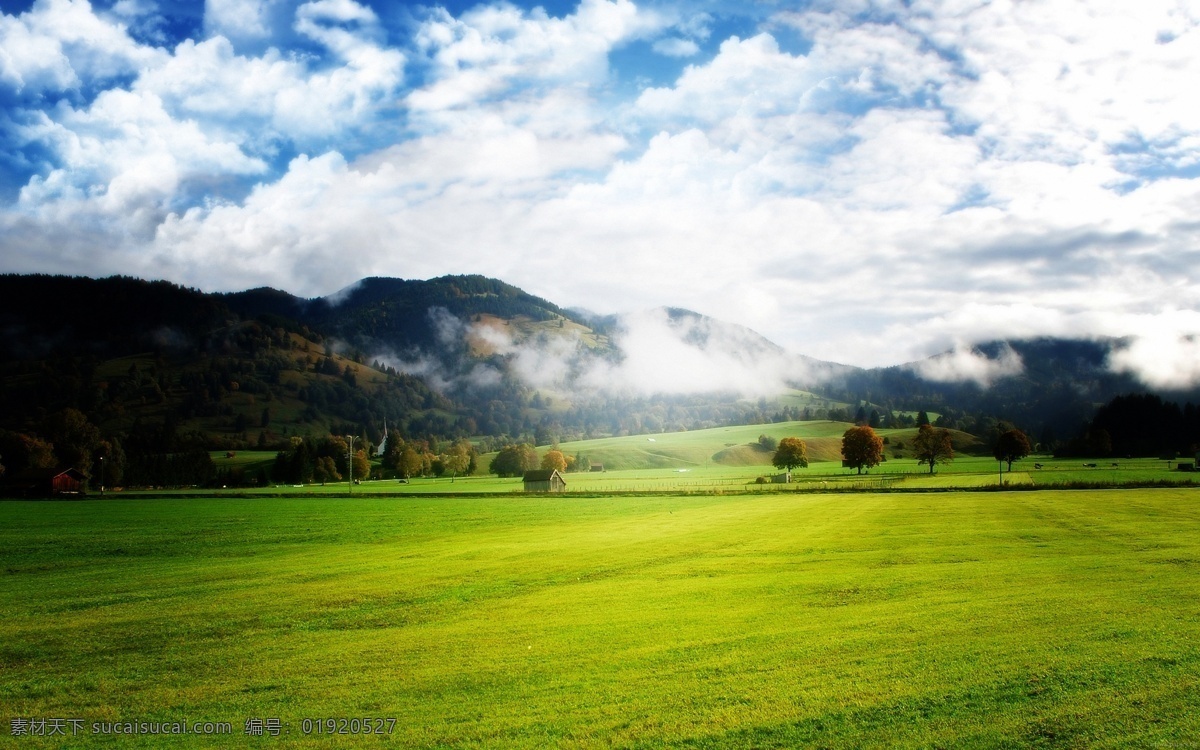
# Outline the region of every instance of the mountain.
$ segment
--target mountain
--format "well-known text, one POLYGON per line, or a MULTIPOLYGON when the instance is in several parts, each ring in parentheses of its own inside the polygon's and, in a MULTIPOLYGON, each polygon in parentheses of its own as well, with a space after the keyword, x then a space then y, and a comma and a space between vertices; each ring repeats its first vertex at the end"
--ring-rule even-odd
MULTIPOLYGON (((1048 444, 1075 435, 1099 407, 1120 395, 1151 390, 1133 375, 1113 369, 1113 356, 1127 344, 1126 340, 1110 338, 1072 339, 1043 337, 983 342, 965 350, 948 351, 921 361, 871 370, 847 369, 822 392, 845 401, 884 401, 945 414, 948 424, 982 435, 987 428, 970 415, 988 415, 1018 424, 1036 439, 1048 444)), ((1179 401, 1200 400, 1200 390, 1163 392, 1164 396, 1179 401)))
POLYGON ((271 289, 263 288, 221 296, 225 305, 245 318, 272 315, 294 319, 365 351, 382 348, 398 351, 436 348, 440 343, 437 311, 443 311, 453 318, 464 321, 482 316, 543 322, 569 320, 586 328, 586 323, 568 311, 501 281, 477 275, 440 277, 428 281, 373 277, 367 278, 324 298, 304 299, 271 289))
POLYGON ((563 307, 483 275, 449 276, 423 281, 371 277, 324 298, 305 299, 267 287, 229 294, 210 294, 160 281, 0 275, 0 429, 36 434, 48 416, 67 407, 80 410, 106 434, 122 435, 145 446, 180 444, 239 447, 282 444, 297 434, 354 431, 379 441, 385 423, 398 434, 435 439, 469 435, 551 440, 808 418, 853 419, 859 410, 886 425, 909 424, 918 409, 934 413, 948 426, 983 436, 1000 419, 1016 422, 1044 443, 1073 436, 1102 403, 1145 386, 1109 366, 1121 340, 1034 339, 990 342, 906 364, 866 370, 793 354, 747 328, 673 307, 615 318, 563 307))

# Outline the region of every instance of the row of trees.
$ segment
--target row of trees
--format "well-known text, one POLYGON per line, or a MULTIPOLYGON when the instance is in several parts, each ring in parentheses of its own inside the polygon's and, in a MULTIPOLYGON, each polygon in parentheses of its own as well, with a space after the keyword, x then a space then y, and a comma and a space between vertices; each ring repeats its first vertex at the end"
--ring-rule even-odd
POLYGON ((440 477, 449 473, 454 480, 460 475, 473 473, 477 467, 478 449, 466 439, 462 438, 443 444, 441 451, 437 450, 437 443, 430 440, 406 440, 393 432, 386 439, 381 463, 384 469, 406 479, 414 477, 431 475, 440 477))
MULTIPOLYGON (((859 474, 880 464, 884 459, 882 438, 868 425, 861 425, 845 430, 842 439, 841 453, 844 466, 856 469, 859 474)), ((951 462, 954 457, 952 434, 949 430, 926 424, 921 425, 912 445, 913 454, 919 465, 927 465, 932 475, 937 465, 951 462)), ((1027 436, 1017 428, 1010 428, 998 434, 993 444, 993 455, 1011 471, 1013 462, 1029 455, 1031 446, 1027 436)), ((808 468, 807 446, 804 441, 793 437, 785 437, 777 443, 772 463, 776 468, 789 471, 795 468, 808 468)), ((760 445, 767 446, 769 439, 764 435, 759 438, 760 445)))
POLYGON ((508 445, 500 449, 489 465, 489 471, 501 477, 522 476, 524 472, 537 469, 556 470, 560 472, 579 471, 589 471, 591 467, 590 461, 581 455, 567 456, 556 445, 539 458, 534 446, 525 443, 508 445))

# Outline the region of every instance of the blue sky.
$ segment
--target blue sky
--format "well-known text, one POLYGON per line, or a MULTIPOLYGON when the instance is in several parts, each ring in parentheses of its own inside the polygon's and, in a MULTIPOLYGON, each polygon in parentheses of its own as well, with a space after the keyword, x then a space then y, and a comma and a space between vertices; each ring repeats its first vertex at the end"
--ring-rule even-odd
POLYGON ((1188 2, 934 1, 697 2, 361 3, 354 0, 213 0, 209 2, 42 0, 3 4, 0 28, 0 271, 144 276, 220 291, 268 285, 305 295, 327 294, 370 274, 422 279, 449 273, 485 273, 555 301, 608 313, 672 304, 745 325, 800 353, 860 365, 895 364, 995 336, 1074 335, 1133 336, 1125 357, 1116 363, 1159 385, 1191 383, 1200 367, 1200 103, 1200 9, 1188 2))

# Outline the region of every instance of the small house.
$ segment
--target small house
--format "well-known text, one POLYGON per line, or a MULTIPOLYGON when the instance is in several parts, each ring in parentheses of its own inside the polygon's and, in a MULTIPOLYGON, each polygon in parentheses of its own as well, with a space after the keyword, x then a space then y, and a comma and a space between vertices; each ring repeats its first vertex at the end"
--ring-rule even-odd
POLYGON ((777 484, 787 484, 791 482, 791 476, 790 472, 786 472, 771 476, 771 482, 777 484))
POLYGON ((605 472, 605 467, 603 463, 592 463, 590 466, 590 472, 605 472))
POLYGON ((561 474, 555 469, 550 470, 534 470, 526 471, 523 477, 525 492, 565 492, 566 483, 561 474))

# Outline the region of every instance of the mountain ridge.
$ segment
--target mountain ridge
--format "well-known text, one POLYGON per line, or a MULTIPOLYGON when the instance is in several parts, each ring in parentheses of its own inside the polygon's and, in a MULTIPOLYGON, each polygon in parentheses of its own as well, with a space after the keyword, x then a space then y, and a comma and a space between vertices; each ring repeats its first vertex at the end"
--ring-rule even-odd
POLYGON ((1152 391, 1130 374, 1114 371, 1110 361, 1122 340, 1035 338, 991 341, 890 367, 865 369, 794 354, 748 328, 679 308, 660 307, 641 316, 598 316, 558 305, 483 275, 445 276, 423 281, 371 276, 326 297, 305 299, 268 287, 215 295, 157 280, 0 275, 0 352, 5 359, 2 400, 18 415, 0 428, 28 428, 42 411, 72 404, 99 416, 121 410, 111 424, 128 425, 130 412, 161 420, 165 410, 149 410, 135 396, 140 390, 168 399, 170 411, 200 428, 254 443, 253 428, 273 399, 288 404, 288 432, 357 423, 374 435, 384 418, 406 433, 546 437, 694 428, 731 421, 839 413, 863 408, 888 418, 920 409, 940 413, 947 425, 980 432, 991 418, 1015 421, 1042 435, 1067 437, 1105 401, 1129 391, 1152 391), (671 391, 673 373, 662 374, 653 356, 683 358, 676 373, 681 381, 705 368, 741 373, 671 391), (763 396, 749 405, 738 392, 757 374, 766 378, 758 385, 809 392, 801 399, 763 396), (158 389, 129 383, 113 363, 131 356, 141 368, 158 366, 158 389), (647 372, 658 375, 660 391, 619 391, 647 372), (209 402, 196 383, 208 377, 209 402), (394 404, 391 410, 373 407, 372 399, 394 404), (53 398, 48 397, 49 381, 59 384, 53 398), (362 397, 366 387, 383 396, 362 397), (29 377, 42 371, 42 384, 29 377))

